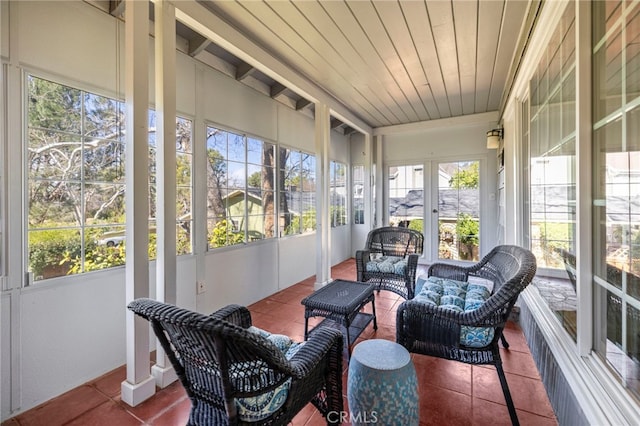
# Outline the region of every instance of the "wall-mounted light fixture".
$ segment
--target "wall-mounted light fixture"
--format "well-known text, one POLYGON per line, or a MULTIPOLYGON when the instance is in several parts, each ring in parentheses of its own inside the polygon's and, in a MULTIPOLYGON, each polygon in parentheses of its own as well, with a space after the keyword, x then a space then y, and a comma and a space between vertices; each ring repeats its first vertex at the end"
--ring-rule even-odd
POLYGON ((503 134, 503 129, 492 129, 494 130, 487 131, 486 135, 487 137, 487 149, 497 149, 499 146, 499 142, 501 138, 502 140, 503 134))

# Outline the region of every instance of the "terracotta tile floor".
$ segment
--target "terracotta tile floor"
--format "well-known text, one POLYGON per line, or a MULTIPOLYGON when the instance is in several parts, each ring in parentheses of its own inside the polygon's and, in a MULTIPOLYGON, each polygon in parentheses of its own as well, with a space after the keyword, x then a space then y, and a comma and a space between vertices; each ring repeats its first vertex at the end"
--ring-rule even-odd
MULTIPOLYGON (((178 381, 157 392, 153 397, 136 407, 130 407, 120 401, 120 384, 125 378, 124 366, 2 423, 2 425, 44 426, 71 425, 83 426, 166 425, 185 425, 191 404, 178 381)), ((510 420, 495 368, 474 366, 420 355, 411 354, 418 375, 420 403, 420 425, 510 425, 510 420)), ((504 367, 521 424, 541 426, 558 424, 523 334, 516 324, 510 323, 504 332, 510 344, 510 350, 502 350, 504 367)), ((304 309, 300 303, 300 299, 313 292, 314 276, 249 306, 254 324, 271 332, 287 334, 302 341, 304 330, 304 309)), ((380 338, 395 341, 395 308, 404 300, 390 292, 383 291, 375 296, 379 329, 375 331, 369 326, 358 339, 380 338)), ((293 425, 322 425, 327 423, 310 403, 293 421, 293 425)), ((356 276, 355 263, 352 258, 332 268, 332 277, 354 280, 356 276)), ((347 363, 345 363, 343 390, 346 394, 347 363)))

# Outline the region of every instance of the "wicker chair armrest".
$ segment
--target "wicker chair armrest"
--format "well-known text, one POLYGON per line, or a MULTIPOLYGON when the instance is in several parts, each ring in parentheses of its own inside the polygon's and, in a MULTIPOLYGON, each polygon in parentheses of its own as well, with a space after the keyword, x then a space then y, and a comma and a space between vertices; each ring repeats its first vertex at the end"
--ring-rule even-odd
POLYGON ((252 323, 250 311, 246 307, 234 304, 230 304, 214 312, 210 315, 211 317, 229 322, 233 324, 241 327, 246 328, 250 327, 252 323))
POLYGON ((472 271, 472 267, 468 267, 447 263, 433 263, 428 269, 428 276, 435 276, 441 278, 445 278, 454 279, 460 281, 466 281, 470 272, 472 271))
POLYGON ((355 257, 356 259, 357 277, 357 281, 364 281, 364 273, 366 269, 366 264, 370 259, 370 250, 358 250, 355 257))
POLYGON ((343 336, 340 331, 326 327, 320 327, 311 334, 309 338, 293 357, 289 361, 295 378, 300 379, 305 377, 316 367, 318 363, 326 359, 328 352, 333 348, 341 357, 343 345, 343 336))
POLYGON ((415 295, 416 274, 417 272, 418 260, 420 256, 419 254, 411 254, 407 256, 407 265, 405 271, 405 282, 407 289, 407 299, 412 299, 415 295))

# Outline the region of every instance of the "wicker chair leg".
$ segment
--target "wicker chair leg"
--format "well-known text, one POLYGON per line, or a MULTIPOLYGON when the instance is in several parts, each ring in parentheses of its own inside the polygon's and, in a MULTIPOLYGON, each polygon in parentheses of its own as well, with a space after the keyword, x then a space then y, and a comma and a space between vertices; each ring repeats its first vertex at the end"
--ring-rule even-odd
POLYGON ((342 360, 343 362, 343 352, 344 344, 342 334, 330 350, 329 355, 329 373, 330 377, 327 377, 326 390, 326 412, 320 412, 324 417, 328 425, 338 425, 342 424, 343 404, 342 379, 340 374, 337 378, 335 372, 337 371, 341 372, 343 369, 342 360))
POLYGON ((506 339, 504 335, 505 334, 501 334, 501 341, 504 348, 507 349, 509 348, 509 344, 506 339))
POLYGON ((519 426, 519 422, 514 405, 507 382, 505 374, 500 360, 496 365, 497 370, 501 385, 509 412, 512 423, 513 426, 519 426))

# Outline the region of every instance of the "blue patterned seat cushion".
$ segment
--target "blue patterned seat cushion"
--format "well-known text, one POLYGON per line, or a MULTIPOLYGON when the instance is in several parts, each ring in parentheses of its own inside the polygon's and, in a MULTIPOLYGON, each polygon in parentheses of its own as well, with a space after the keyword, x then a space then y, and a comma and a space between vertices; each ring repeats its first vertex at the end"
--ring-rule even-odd
POLYGON ((392 273, 398 275, 404 275, 407 265, 407 261, 405 258, 396 256, 381 256, 381 257, 372 259, 366 263, 366 271, 371 272, 392 273))
MULTIPOLYGON (((255 422, 265 419, 278 410, 286 401, 290 386, 291 378, 275 389, 254 397, 240 398, 236 399, 236 405, 238 412, 239 419, 248 422, 255 422)), ((261 335, 269 340, 282 351, 287 359, 291 359, 305 342, 298 343, 291 340, 288 336, 279 334, 272 334, 259 328, 252 326, 247 330, 261 335)), ((259 371, 255 375, 257 376, 261 375, 259 371)))
MULTIPOLYGON (((416 281, 416 295, 414 299, 426 303, 461 312, 468 312, 479 308, 491 296, 491 290, 486 283, 479 282, 471 283, 435 277, 429 277, 419 276, 416 281)), ((491 327, 474 327, 461 325, 460 344, 466 346, 476 348, 484 347, 492 341, 495 330, 491 327)))

